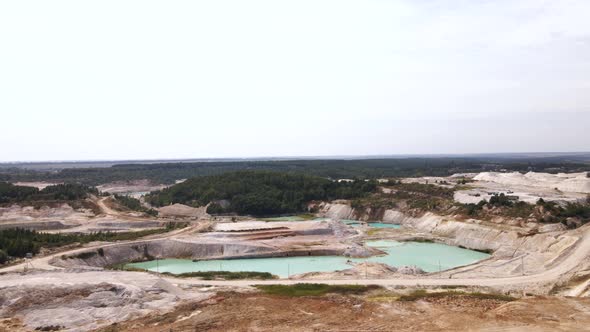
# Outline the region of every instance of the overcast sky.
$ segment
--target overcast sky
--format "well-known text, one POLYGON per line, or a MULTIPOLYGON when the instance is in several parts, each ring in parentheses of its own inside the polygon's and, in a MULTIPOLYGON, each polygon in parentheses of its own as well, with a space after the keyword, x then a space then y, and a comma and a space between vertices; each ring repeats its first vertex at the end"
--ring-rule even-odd
POLYGON ((232 1, 45 1, 0 1, 0 161, 284 156, 573 151, 590 151, 590 1, 554 0, 439 1, 435 0, 377 1, 362 0, 232 1))

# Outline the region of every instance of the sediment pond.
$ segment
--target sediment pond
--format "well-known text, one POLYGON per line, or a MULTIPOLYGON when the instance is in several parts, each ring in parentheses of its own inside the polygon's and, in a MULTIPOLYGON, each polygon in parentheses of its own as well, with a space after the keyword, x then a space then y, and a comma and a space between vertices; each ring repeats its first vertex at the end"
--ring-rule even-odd
MULTIPOLYGON (((401 225, 379 222, 368 222, 365 224, 369 227, 376 228, 385 228, 398 229, 402 227, 401 225)), ((362 222, 361 222, 357 220, 345 219, 341 219, 340 222, 353 227, 358 227, 362 225, 362 222)))
MULTIPOLYGON (((300 216, 282 216, 284 217, 263 218, 259 220, 270 222, 282 222, 304 221, 307 220, 300 216)), ((378 228, 401 228, 401 226, 399 225, 389 223, 377 222, 370 222, 372 221, 366 223, 369 227, 378 228)), ((341 219, 340 222, 356 227, 361 225, 361 222, 357 220, 347 219, 341 219)), ((321 217, 313 219, 311 220, 319 222, 329 220, 330 218, 321 217)))
POLYGON ((177 274, 190 272, 217 271, 229 271, 234 272, 245 271, 268 272, 283 278, 298 274, 312 272, 329 272, 351 268, 350 262, 361 263, 366 261, 381 263, 396 267, 410 265, 415 265, 427 272, 435 272, 473 263, 488 257, 488 254, 438 243, 406 242, 401 242, 389 240, 367 241, 368 246, 376 247, 388 254, 364 259, 342 257, 344 256, 308 256, 261 258, 214 260, 193 261, 189 259, 168 259, 126 264, 130 267, 145 269, 156 272, 166 272, 177 274))

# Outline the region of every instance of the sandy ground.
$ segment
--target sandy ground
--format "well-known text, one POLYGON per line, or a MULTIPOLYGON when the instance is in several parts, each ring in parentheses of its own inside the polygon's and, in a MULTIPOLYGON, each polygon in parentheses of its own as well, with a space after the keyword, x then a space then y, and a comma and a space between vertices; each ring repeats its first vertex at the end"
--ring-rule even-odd
POLYGON ((489 200, 494 193, 516 196, 520 200, 534 205, 541 197, 546 201, 565 202, 574 202, 583 200, 588 196, 585 193, 565 192, 553 189, 538 187, 533 187, 521 185, 508 185, 491 182, 479 181, 469 184, 470 189, 455 191, 454 200, 461 203, 467 204, 471 203, 476 204, 483 200, 489 200))
POLYGON ((427 298, 416 301, 397 301, 386 294, 375 294, 362 297, 343 296, 301 297, 295 298, 257 294, 222 293, 203 303, 182 306, 166 315, 147 317, 116 325, 116 331, 139 331, 144 332, 177 331, 586 331, 590 329, 590 300, 540 297, 508 302, 496 300, 451 296, 439 298, 427 298))
POLYGON ((64 203, 57 206, 44 206, 38 209, 31 206, 19 206, 15 204, 7 207, 0 207, 0 229, 5 228, 22 227, 56 233, 79 232, 118 231, 132 231, 160 227, 163 220, 150 217, 134 211, 129 211, 123 212, 112 209, 108 203, 109 197, 93 197, 88 201, 95 206, 98 212, 88 209, 74 209, 69 205, 64 203))
POLYGON ((530 172, 525 174, 515 173, 506 173, 484 172, 471 177, 475 182, 468 183, 469 189, 456 192, 454 198, 458 202, 467 204, 471 202, 475 204, 484 199, 489 200, 493 193, 517 196, 522 201, 533 204, 542 198, 546 201, 569 202, 573 202, 585 199, 590 192, 590 180, 585 173, 561 174, 536 173, 530 172))
POLYGON ((206 207, 195 208, 181 204, 175 204, 163 207, 158 209, 159 215, 163 217, 181 217, 197 219, 202 218, 207 218, 211 217, 206 213, 206 207))
POLYGON ((523 174, 516 172, 507 173, 487 172, 483 172, 472 178, 477 181, 491 182, 508 186, 521 186, 542 188, 552 190, 557 190, 566 192, 585 193, 590 193, 590 180, 586 172, 578 173, 561 173, 555 174, 530 172, 523 174))
POLYGON ((119 272, 108 271, 76 272, 54 271, 56 272, 32 272, 25 275, 14 273, 1 276, 0 291, 0 318, 9 319, 0 324, 0 331, 13 331, 20 325, 25 325, 23 329, 30 330, 54 327, 67 331, 86 331, 114 323, 156 313, 163 313, 171 310, 184 301, 201 301, 213 295, 209 292, 196 290, 183 290, 153 275, 143 273, 119 272))
POLYGON ((95 216, 91 210, 76 210, 67 204, 62 204, 54 207, 44 206, 38 209, 31 206, 19 206, 15 204, 10 206, 0 207, 0 227, 13 227, 30 224, 33 225, 38 224, 40 228, 45 224, 47 229, 54 229, 73 227, 78 226, 87 222, 95 216))
POLYGON ((129 194, 133 195, 135 193, 148 193, 152 191, 160 190, 165 188, 168 186, 161 184, 155 184, 148 180, 135 180, 133 181, 121 181, 104 184, 97 186, 97 189, 102 192, 107 192, 113 194, 129 194))
MULTIPOLYGON (((518 196, 521 201, 534 204, 540 197, 547 201, 572 202, 585 199, 590 192, 590 180, 585 173, 560 174, 538 173, 531 172, 523 174, 517 172, 509 173, 484 172, 478 173, 457 174, 447 177, 430 177, 406 178, 401 181, 405 183, 417 183, 438 185, 442 187, 451 188, 464 178, 472 181, 464 185, 470 189, 457 191, 454 197, 455 201, 466 204, 471 203, 475 204, 484 199, 489 200, 493 193, 518 196)), ((389 193, 391 189, 384 188, 384 192, 389 193)))

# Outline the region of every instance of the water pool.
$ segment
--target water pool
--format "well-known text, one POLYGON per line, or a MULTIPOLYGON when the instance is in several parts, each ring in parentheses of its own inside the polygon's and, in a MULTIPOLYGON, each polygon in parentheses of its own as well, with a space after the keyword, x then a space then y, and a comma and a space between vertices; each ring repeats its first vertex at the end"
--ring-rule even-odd
POLYGON ((385 223, 377 222, 369 222, 368 225, 369 227, 378 228, 388 228, 397 229, 401 228, 401 225, 385 223))
MULTIPOLYGON (((396 229, 401 228, 401 225, 393 224, 378 222, 369 222, 366 224, 370 227, 377 228, 389 228, 396 229)), ((362 223, 357 220, 341 219, 340 222, 350 226, 357 227, 361 225, 361 224, 362 223)))
POLYGON ((307 220, 302 217, 298 216, 284 216, 282 217, 275 217, 265 218, 261 218, 258 220, 264 221, 275 222, 279 222, 283 221, 286 222, 299 221, 303 221, 307 220))
POLYGON ((357 220, 341 219, 340 222, 341 222, 348 225, 355 226, 359 226, 360 224, 361 223, 357 220))
POLYGON ((375 256, 365 259, 349 258, 341 256, 310 256, 263 258, 194 261, 186 259, 165 259, 161 260, 127 264, 127 266, 159 272, 169 272, 175 274, 200 271, 229 271, 234 272, 245 271, 268 272, 283 278, 289 277, 291 275, 312 272, 328 272, 352 268, 348 261, 357 262, 375 262, 387 264, 391 266, 415 265, 428 272, 433 272, 473 263, 490 256, 484 253, 436 243, 402 242, 387 240, 365 242, 369 246, 377 247, 388 254, 381 256, 375 256))

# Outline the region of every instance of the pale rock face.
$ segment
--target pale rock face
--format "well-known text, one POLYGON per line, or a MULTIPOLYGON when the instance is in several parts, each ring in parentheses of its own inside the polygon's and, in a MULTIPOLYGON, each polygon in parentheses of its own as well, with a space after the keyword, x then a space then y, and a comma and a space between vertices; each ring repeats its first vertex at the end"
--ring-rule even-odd
POLYGON ((539 227, 539 231, 540 233, 553 232, 557 232, 564 231, 567 229, 566 226, 561 223, 553 223, 555 224, 551 224, 543 225, 539 227))
POLYGON ((414 265, 410 266, 403 266, 398 268, 397 271, 397 272, 401 274, 412 275, 424 274, 425 272, 420 268, 414 265))
POLYGON ((209 215, 206 212, 206 207, 194 208, 186 205, 180 204, 174 204, 172 205, 163 207, 158 209, 159 214, 162 216, 172 216, 191 217, 195 218, 206 217, 209 215))
POLYGON ((345 204, 339 204, 325 203, 320 206, 320 213, 324 215, 329 218, 336 220, 347 219, 352 219, 354 211, 349 205, 345 204))
POLYGON ((118 322, 171 310, 178 304, 179 300, 189 298, 196 300, 209 298, 210 294, 185 291, 160 278, 147 274, 140 274, 125 272, 90 272, 75 271, 65 272, 61 271, 44 274, 30 275, 26 278, 15 274, 3 275, 3 288, 0 294, 0 318, 17 316, 21 318, 29 330, 41 330, 59 326, 59 330, 72 332, 93 330, 118 322), (58 281, 68 281, 62 284, 58 281))
MULTIPOLYGON (((517 229, 510 229, 498 228, 482 224, 477 220, 457 221, 451 216, 445 217, 429 213, 419 217, 412 217, 395 210, 386 210, 383 217, 383 221, 401 225, 421 232, 428 233, 450 245, 459 246, 477 250, 492 250, 494 257, 508 261, 522 253, 528 253, 529 259, 535 262, 534 268, 541 268, 545 264, 557 258, 574 245, 579 240, 578 236, 567 233, 565 227, 561 224, 551 224, 543 225, 533 224, 539 233, 531 236, 522 236, 517 229)), ((324 206, 325 215, 336 215, 345 211, 347 215, 353 215, 354 211, 350 207, 346 208, 338 204, 324 206)), ((521 230, 525 231, 532 228, 524 228, 521 230)))
POLYGON ((368 257, 374 255, 374 254, 369 248, 362 246, 357 245, 353 245, 345 250, 344 252, 344 256, 349 257, 368 257))
POLYGON ((474 177, 473 180, 491 182, 506 185, 517 185, 533 187, 538 187, 550 189, 557 189, 565 192, 590 193, 590 178, 588 178, 586 172, 578 173, 563 173, 555 174, 530 172, 523 174, 516 172, 509 173, 483 172, 474 177))

